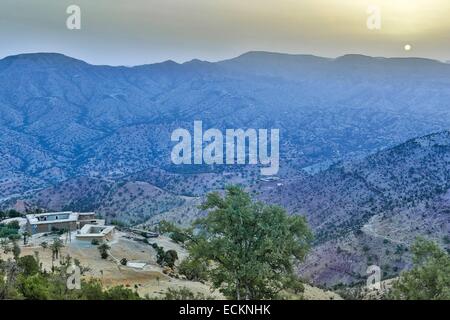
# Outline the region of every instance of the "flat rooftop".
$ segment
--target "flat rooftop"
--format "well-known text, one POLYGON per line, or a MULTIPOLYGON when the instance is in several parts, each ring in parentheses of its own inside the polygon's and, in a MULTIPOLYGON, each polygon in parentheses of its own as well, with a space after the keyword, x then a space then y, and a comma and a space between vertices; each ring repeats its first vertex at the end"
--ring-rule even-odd
POLYGON ((62 212, 57 212, 37 214, 31 214, 25 216, 30 224, 42 224, 55 223, 70 222, 77 221, 78 219, 78 214, 70 211, 66 211, 62 212))
POLYGON ((77 238, 82 238, 99 237, 103 237, 107 235, 112 232, 115 228, 114 226, 104 226, 87 224, 82 227, 82 228, 76 235, 77 238))
POLYGON ((80 216, 84 216, 95 215, 95 212, 78 212, 76 213, 80 216))
POLYGON ((30 214, 25 216, 30 224, 45 224, 54 223, 71 222, 77 222, 80 216, 84 216, 95 215, 95 213, 91 212, 81 213, 69 211, 63 211, 61 212, 55 212, 36 214, 30 214))

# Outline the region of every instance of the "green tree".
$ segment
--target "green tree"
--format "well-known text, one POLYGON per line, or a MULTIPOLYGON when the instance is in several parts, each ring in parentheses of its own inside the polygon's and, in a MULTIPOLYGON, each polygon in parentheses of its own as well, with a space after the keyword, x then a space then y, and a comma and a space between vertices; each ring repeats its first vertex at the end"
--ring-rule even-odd
POLYGON ((7 254, 9 253, 11 249, 9 243, 10 242, 6 239, 1 239, 0 242, 0 246, 4 253, 7 254))
POLYGON ((176 260, 178 260, 178 255, 176 251, 174 250, 169 250, 166 252, 163 248, 159 246, 155 243, 153 243, 152 246, 155 249, 157 258, 157 263, 161 266, 167 266, 171 268, 174 268, 176 260))
POLYGON ((170 238, 175 242, 180 244, 184 244, 188 239, 185 234, 181 232, 177 232, 176 230, 171 229, 171 225, 170 223, 165 221, 161 221, 159 225, 159 228, 160 232, 166 232, 168 233, 170 238))
POLYGON ((15 242, 14 240, 13 245, 12 251, 15 261, 18 261, 21 251, 21 250, 16 240, 15 242))
POLYGON ((17 264, 21 269, 23 274, 26 276, 34 275, 40 271, 40 268, 39 263, 35 257, 30 255, 20 257, 17 262, 17 264))
POLYGON ((167 250, 169 251, 165 252, 164 259, 164 264, 169 267, 172 268, 174 268, 176 260, 178 260, 178 255, 176 251, 174 250, 167 250))
POLYGON ((303 216, 289 216, 282 207, 265 205, 258 202, 252 202, 250 196, 239 187, 232 186, 227 188, 225 198, 221 197, 218 193, 210 193, 202 206, 202 210, 209 210, 208 216, 195 222, 192 228, 184 231, 172 226, 166 226, 166 231, 177 232, 184 232, 188 239, 187 245, 191 260, 208 264, 208 277, 214 287, 218 289, 227 297, 235 299, 269 299, 278 297, 280 292, 294 285, 298 288, 297 279, 294 272, 294 263, 303 261, 310 247, 312 235, 303 216))
POLYGON ((201 293, 195 293, 186 287, 183 287, 178 289, 168 288, 165 294, 163 299, 166 300, 184 300, 182 301, 191 300, 206 300, 210 299, 203 294, 201 293))
POLYGON ((8 259, 8 261, 4 261, 0 260, 0 300, 7 299, 15 299, 17 296, 17 291, 15 285, 17 276, 21 273, 17 266, 16 262, 8 259))
POLYGON ((20 227, 18 222, 17 221, 13 221, 5 225, 0 225, 0 238, 10 238, 11 240, 14 239, 20 238, 20 235, 18 234, 20 227))
POLYGON ((64 246, 63 242, 60 239, 56 238, 55 238, 50 246, 50 248, 52 251, 52 259, 55 260, 59 259, 59 255, 61 250, 64 246))
POLYGON ((393 287, 389 294, 389 298, 405 300, 450 300, 450 259, 449 254, 442 249, 434 242, 419 238, 411 248, 413 255, 413 262, 414 266, 411 270, 403 272, 398 280, 394 282, 393 287))
POLYGON ((27 242, 29 236, 30 238, 30 233, 26 231, 23 233, 23 244, 26 245, 27 245, 27 242))
POLYGON ((9 218, 13 218, 20 217, 23 215, 21 213, 13 209, 11 210, 9 210, 8 215, 9 218))
POLYGON ((102 244, 98 246, 98 249, 100 253, 102 259, 107 259, 109 255, 108 251, 112 248, 106 243, 102 243, 102 244))
POLYGON ((131 290, 131 289, 127 288, 122 285, 118 286, 115 286, 111 288, 108 289, 105 293, 105 297, 108 300, 139 300, 140 298, 137 292, 131 290))
POLYGON ((22 274, 18 278, 18 282, 17 286, 20 292, 26 299, 35 300, 47 300, 51 298, 50 290, 51 288, 49 283, 47 279, 43 275, 39 274, 35 274, 30 276, 26 276, 22 274))
POLYGON ((81 292, 78 293, 78 297, 79 299, 88 300, 104 300, 105 298, 104 291, 103 293, 102 285, 100 281, 96 279, 91 279, 88 281, 82 281, 81 286, 81 292))
POLYGON ((183 260, 180 264, 178 269, 179 273, 185 276, 188 280, 193 281, 203 281, 207 280, 208 274, 208 264, 204 261, 197 259, 188 258, 183 260))
POLYGON ((158 246, 157 244, 152 244, 153 248, 156 250, 157 262, 159 265, 164 266, 165 252, 163 248, 158 246))
POLYGON ((104 290, 100 280, 96 279, 82 280, 81 290, 68 290, 67 285, 67 267, 71 264, 72 258, 66 257, 64 263, 53 273, 48 273, 42 270, 38 265, 38 261, 32 256, 24 256, 15 261, 11 260, 5 261, 0 261, 0 299, 21 299, 44 300, 63 300, 67 299, 74 300, 123 300, 130 299, 135 300, 139 299, 138 293, 122 286, 117 286, 104 290))
POLYGON ((14 220, 14 221, 9 222, 7 225, 8 228, 18 230, 20 229, 20 225, 18 221, 14 220))

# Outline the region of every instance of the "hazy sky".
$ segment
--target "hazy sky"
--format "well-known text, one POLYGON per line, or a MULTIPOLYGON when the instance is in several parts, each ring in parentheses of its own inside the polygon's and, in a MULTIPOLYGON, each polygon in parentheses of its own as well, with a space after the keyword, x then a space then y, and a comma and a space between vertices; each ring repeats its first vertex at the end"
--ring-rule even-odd
POLYGON ((348 53, 361 53, 376 56, 416 56, 450 60, 450 0, 444 0, 69 0, 0 0, 0 57, 27 52, 60 52, 95 64, 134 65, 162 61, 170 59, 181 62, 195 58, 214 61, 233 57, 250 50, 260 50, 293 53, 305 53, 333 57, 348 53), (67 30, 66 25, 66 9, 71 3, 81 7, 81 30, 67 30), (382 30, 369 30, 366 25, 368 16, 367 9, 369 5, 377 5, 381 8, 382 30), (403 50, 406 44, 411 44, 411 51, 403 50))

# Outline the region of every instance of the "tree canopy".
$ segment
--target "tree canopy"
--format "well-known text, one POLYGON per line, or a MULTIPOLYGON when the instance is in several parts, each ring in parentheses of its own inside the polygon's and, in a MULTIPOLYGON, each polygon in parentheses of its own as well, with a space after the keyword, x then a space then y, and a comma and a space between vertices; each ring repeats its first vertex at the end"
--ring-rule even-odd
POLYGON ((69 257, 58 267, 51 273, 42 270, 38 262, 34 256, 29 255, 18 258, 17 261, 4 261, 0 260, 0 299, 21 299, 44 300, 135 300, 140 299, 139 295, 135 292, 123 286, 117 286, 106 289, 104 289, 100 281, 96 279, 85 280, 81 280, 81 290, 70 290, 67 286, 67 280, 68 278, 67 269, 71 263, 71 258, 69 257))
MULTIPOLYGON (((312 238, 312 234, 304 217, 295 215, 290 216, 281 207, 254 202, 244 190, 236 186, 229 186, 224 197, 217 193, 210 193, 201 208, 209 211, 207 216, 194 222, 191 228, 182 230, 168 223, 163 223, 160 228, 164 231, 174 233, 182 233, 187 240, 186 245, 189 251, 191 265, 200 265, 204 274, 204 264, 208 264, 207 277, 215 288, 219 289, 225 296, 234 299, 267 299, 276 298, 281 291, 293 287, 298 289, 299 281, 295 274, 295 263, 303 261, 309 249, 312 238)), ((196 278, 191 273, 190 278, 196 278)))
POLYGON ((413 259, 414 266, 411 270, 403 272, 398 280, 394 283, 393 288, 389 294, 389 298, 411 300, 450 300, 450 258, 448 253, 439 247, 436 243, 419 238, 412 247, 413 259))

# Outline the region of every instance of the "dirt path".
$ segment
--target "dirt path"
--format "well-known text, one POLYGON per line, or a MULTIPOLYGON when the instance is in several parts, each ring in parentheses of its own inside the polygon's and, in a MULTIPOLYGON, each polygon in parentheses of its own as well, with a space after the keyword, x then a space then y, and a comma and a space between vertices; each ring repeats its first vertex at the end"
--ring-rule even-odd
POLYGON ((365 233, 367 235, 372 237, 390 241, 390 242, 395 244, 404 245, 405 243, 403 242, 381 234, 377 233, 374 227, 374 224, 375 220, 379 218, 379 216, 374 216, 369 219, 369 220, 361 229, 361 231, 365 233))

